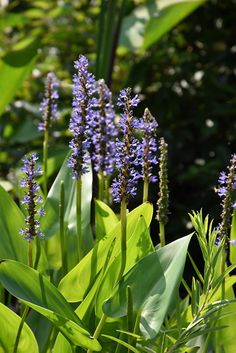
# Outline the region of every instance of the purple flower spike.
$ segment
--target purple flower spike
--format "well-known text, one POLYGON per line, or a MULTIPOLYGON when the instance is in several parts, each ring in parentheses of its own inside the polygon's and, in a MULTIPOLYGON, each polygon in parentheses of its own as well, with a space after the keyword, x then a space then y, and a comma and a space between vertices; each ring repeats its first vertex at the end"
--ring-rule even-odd
POLYGON ((45 215, 44 209, 42 207, 38 208, 37 204, 42 202, 42 196, 38 195, 39 187, 35 179, 37 176, 42 174, 41 169, 36 167, 36 162, 38 159, 37 155, 34 153, 27 157, 23 158, 23 166, 20 170, 25 173, 25 177, 20 181, 20 186, 27 189, 26 194, 21 202, 21 203, 25 205, 27 212, 27 216, 25 219, 26 224, 26 228, 22 228, 19 233, 24 236, 24 239, 31 240, 36 236, 42 236, 42 233, 39 228, 40 228, 38 217, 45 215))
POLYGON ((94 96, 96 89, 96 82, 94 77, 95 76, 88 72, 88 61, 86 57, 81 54, 79 58, 75 63, 74 67, 78 70, 78 73, 73 76, 73 110, 70 122, 69 128, 73 135, 73 137, 69 145, 72 150, 72 153, 67 165, 72 168, 73 179, 80 179, 82 175, 88 172, 89 155, 88 153, 91 143, 91 129, 94 125, 94 119, 96 119, 96 113, 94 108, 97 108, 98 104, 97 100, 94 96))
POLYGON ((140 144, 132 135, 133 131, 135 127, 132 108, 137 106, 139 99, 136 95, 133 99, 131 96, 131 90, 132 89, 128 88, 121 91, 118 101, 118 106, 123 107, 123 112, 119 121, 119 125, 121 132, 122 138, 121 140, 117 139, 116 142, 116 166, 119 171, 118 178, 113 181, 112 186, 112 190, 114 201, 118 203, 124 198, 128 200, 130 196, 136 196, 137 185, 138 179, 142 176, 135 170, 135 166, 139 164, 140 144))
POLYGON ((98 103, 98 107, 95 124, 96 122, 95 130, 92 137, 91 135, 93 146, 94 145, 92 158, 94 162, 94 168, 96 172, 104 172, 108 175, 111 175, 114 169, 115 157, 115 139, 117 135, 117 132, 115 124, 115 114, 112 102, 112 94, 105 83, 106 82, 102 79, 98 81, 97 87, 99 98, 98 103))
POLYGON ((54 121, 57 119, 58 115, 57 109, 57 105, 56 101, 57 101, 59 97, 57 89, 59 85, 55 75, 52 73, 48 73, 45 86, 45 94, 43 99, 40 105, 40 110, 42 113, 42 121, 43 122, 39 123, 38 128, 40 131, 44 131, 49 129, 52 120, 54 121))

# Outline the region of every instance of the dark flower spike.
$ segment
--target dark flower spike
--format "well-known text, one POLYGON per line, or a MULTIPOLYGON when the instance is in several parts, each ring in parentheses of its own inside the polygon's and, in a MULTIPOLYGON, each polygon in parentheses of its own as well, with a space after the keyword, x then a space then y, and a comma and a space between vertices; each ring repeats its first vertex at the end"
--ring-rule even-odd
POLYGON ((168 219, 168 209, 169 201, 168 180, 168 171, 167 167, 168 155, 168 146, 165 142, 163 136, 160 140, 160 145, 159 150, 160 148, 159 169, 159 196, 157 204, 158 208, 157 211, 157 215, 156 217, 159 222, 165 225, 167 223, 168 219))
POLYGON ((69 128, 73 135, 73 137, 69 145, 72 150, 72 154, 68 162, 68 166, 72 168, 73 178, 79 180, 83 174, 88 173, 89 156, 88 151, 91 144, 91 129, 94 124, 94 119, 96 119, 96 113, 94 108, 97 108, 98 104, 97 100, 94 96, 96 89, 96 82, 94 77, 95 76, 88 72, 88 61, 86 57, 81 54, 79 58, 75 63, 74 67, 78 70, 78 73, 73 76, 73 110, 70 122, 69 128))
POLYGON ((158 125, 155 119, 151 114, 148 108, 146 108, 141 122, 137 124, 137 127, 141 129, 143 133, 141 154, 140 157, 140 161, 142 166, 143 188, 143 202, 147 202, 148 198, 149 182, 157 182, 157 177, 152 174, 153 165, 157 164, 157 160, 156 153, 157 152, 156 133, 157 127, 158 125))
POLYGON ((232 201, 232 195, 235 188, 236 161, 236 155, 233 155, 230 161, 230 165, 228 167, 228 173, 222 172, 220 174, 219 181, 219 187, 215 190, 222 199, 222 206, 221 221, 219 225, 218 224, 218 229, 219 239, 226 238, 227 242, 229 242, 229 238, 231 226, 232 216, 232 209, 236 207, 236 203, 232 201))
POLYGON ((115 114, 112 102, 112 94, 105 83, 106 82, 102 79, 97 82, 97 88, 99 97, 98 102, 98 107, 96 119, 96 123, 95 132, 92 137, 92 140, 94 148, 93 154, 94 168, 96 172, 104 172, 108 175, 111 175, 114 169, 115 157, 115 139, 117 135, 117 130, 115 124, 115 114))
POLYGON ((39 123, 38 128, 40 131, 44 131, 49 129, 52 120, 56 120, 58 116, 57 108, 57 104, 56 101, 57 101, 59 97, 57 87, 58 89, 59 84, 54 73, 48 73, 45 86, 45 92, 44 97, 40 105, 40 110, 42 113, 42 121, 43 122, 39 123))
POLYGON ((27 211, 27 215, 25 219, 26 224, 26 228, 22 228, 19 233, 24 236, 24 239, 31 240, 37 236, 41 236, 43 235, 40 229, 39 217, 45 215, 44 209, 38 206, 38 204, 43 202, 42 196, 38 195, 39 187, 35 179, 37 176, 42 174, 42 173, 39 167, 36 167, 36 162, 38 159, 37 155, 33 153, 28 157, 23 158, 23 166, 20 170, 25 173, 25 177, 20 181, 20 186, 27 189, 26 194, 21 202, 21 203, 25 205, 27 211))
POLYGON ((120 129, 122 137, 121 140, 117 139, 116 142, 116 166, 119 171, 118 178, 113 181, 112 186, 112 190, 114 201, 118 203, 123 199, 127 200, 132 196, 136 195, 137 184, 138 180, 141 176, 135 169, 135 166, 139 164, 140 149, 141 147, 140 143, 132 136, 134 128, 133 107, 136 107, 139 101, 138 95, 132 98, 131 95, 131 88, 121 90, 117 105, 123 108, 123 112, 119 121, 118 125, 120 129))

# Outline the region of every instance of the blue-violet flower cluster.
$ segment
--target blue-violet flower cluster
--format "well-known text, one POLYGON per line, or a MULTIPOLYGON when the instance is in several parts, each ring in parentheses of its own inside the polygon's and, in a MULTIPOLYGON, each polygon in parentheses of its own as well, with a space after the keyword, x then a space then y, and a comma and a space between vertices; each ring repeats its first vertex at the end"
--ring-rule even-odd
POLYGON ((21 202, 21 203, 25 205, 27 211, 27 215, 25 219, 26 224, 26 228, 22 228, 19 233, 24 236, 24 239, 31 240, 36 236, 41 236, 43 235, 40 229, 39 216, 45 215, 44 209, 42 207, 38 208, 38 204, 43 202, 42 196, 38 195, 39 187, 35 179, 37 176, 42 174, 42 173, 39 167, 36 167, 36 162, 38 159, 37 155, 33 153, 28 157, 23 158, 23 166, 20 170, 25 173, 25 177, 20 181, 20 186, 27 189, 26 194, 21 202))
POLYGON ((111 175, 114 169, 115 155, 115 141, 117 134, 117 130, 115 124, 115 114, 112 102, 112 94, 105 83, 104 79, 100 79, 97 84, 98 96, 99 94, 98 103, 98 109, 96 112, 96 117, 94 131, 92 138, 93 146, 93 151, 92 158, 94 162, 94 168, 96 172, 104 172, 108 175, 111 175))
POLYGON ((57 109, 57 105, 56 101, 57 101, 59 97, 57 87, 58 89, 59 84, 57 80, 55 75, 52 73, 48 73, 45 86, 45 90, 44 97, 40 105, 40 110, 42 113, 42 122, 39 123, 38 128, 40 131, 44 131, 49 129, 51 121, 57 119, 58 115, 57 109))
POLYGON ((73 76, 73 102, 72 104, 73 110, 70 122, 69 128, 73 135, 73 137, 68 146, 73 150, 68 162, 68 166, 72 168, 73 179, 80 179, 83 174, 88 172, 89 154, 88 154, 91 144, 91 138, 94 121, 96 117, 95 108, 98 108, 98 102, 94 95, 96 91, 96 82, 93 74, 88 72, 88 61, 86 57, 82 55, 80 55, 74 66, 79 72, 73 76))
POLYGON ((123 108, 123 112, 119 121, 118 125, 120 129, 121 135, 121 139, 116 139, 116 167, 119 171, 118 178, 115 179, 112 184, 112 189, 113 197, 115 202, 120 202, 124 199, 127 200, 131 196, 135 196, 137 188, 137 184, 138 180, 141 176, 135 168, 139 163, 139 159, 140 151, 139 153, 140 146, 139 141, 133 137, 133 131, 135 127, 135 120, 133 117, 133 108, 137 106, 139 102, 138 96, 131 97, 131 88, 121 90, 118 100, 118 106, 123 108))

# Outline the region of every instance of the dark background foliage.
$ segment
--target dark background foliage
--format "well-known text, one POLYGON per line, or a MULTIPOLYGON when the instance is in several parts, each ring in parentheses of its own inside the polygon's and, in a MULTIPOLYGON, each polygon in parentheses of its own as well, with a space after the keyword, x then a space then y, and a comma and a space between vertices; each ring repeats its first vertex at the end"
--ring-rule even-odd
MULTIPOLYGON (((129 86, 142 95, 142 101, 136 113, 140 116, 147 105, 159 123, 159 137, 164 136, 169 146, 170 221, 167 227, 167 234, 173 239, 186 234, 189 223, 188 212, 202 208, 218 221, 220 212, 220 200, 214 192, 219 172, 227 167, 231 154, 236 151, 235 131, 236 95, 236 84, 235 0, 212 0, 206 2, 167 33, 157 42, 142 52, 131 50, 118 46, 112 74, 112 88, 115 100, 120 89, 129 86)), ((54 71, 61 81, 60 94, 60 120, 53 133, 53 141, 50 154, 54 162, 52 172, 58 168, 66 151, 67 142, 69 137, 67 129, 70 115, 71 97, 71 77, 73 73, 73 61, 81 54, 87 55, 91 64, 91 71, 96 73, 96 55, 97 51, 100 5, 99 1, 76 0, 72 1, 51 1, 11 1, 1 12, 0 55, 4 59, 6 54, 19 49, 18 44, 37 37, 37 56, 29 75, 1 117, 0 124, 0 178, 13 186, 16 180, 14 169, 23 154, 32 149, 41 150, 42 136, 37 130, 39 115, 38 108, 42 95, 45 77, 48 71, 54 71)), ((127 1, 124 15, 128 17, 139 4, 146 4, 146 1, 127 1)), ((155 203, 158 191, 155 184, 151 189, 151 201, 155 203)), ((154 237, 156 232, 154 225, 153 229, 154 237)))

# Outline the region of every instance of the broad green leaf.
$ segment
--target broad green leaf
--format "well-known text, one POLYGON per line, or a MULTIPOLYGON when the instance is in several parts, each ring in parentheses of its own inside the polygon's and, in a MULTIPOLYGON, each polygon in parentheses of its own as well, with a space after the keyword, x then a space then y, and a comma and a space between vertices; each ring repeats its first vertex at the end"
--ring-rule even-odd
POLYGON ((117 338, 117 337, 112 336, 103 334, 102 336, 109 339, 114 341, 118 343, 127 348, 129 349, 127 350, 135 353, 139 353, 139 350, 132 346, 126 342, 122 341, 122 340, 117 338))
MULTIPOLYGON (((144 219, 141 216, 137 221, 137 223, 133 231, 132 236, 128 239, 127 244, 127 260, 126 264, 125 273, 127 272, 142 258, 154 251, 154 248, 150 237, 149 232, 144 219)), ((99 288, 96 298, 96 315, 101 318, 102 312, 102 305, 105 300, 109 298, 112 292, 116 282, 120 268, 120 250, 118 255, 111 264, 107 270, 105 275, 99 288)))
POLYGON ((49 192, 45 205, 46 217, 42 217, 41 223, 43 232, 46 236, 47 240, 47 252, 50 268, 58 268, 61 266, 60 247, 59 224, 59 219, 58 215, 59 213, 60 191, 61 181, 64 181, 65 195, 65 222, 67 226, 66 233, 66 239, 67 253, 71 255, 68 257, 68 262, 69 268, 73 267, 78 261, 78 249, 81 245, 85 255, 92 247, 93 243, 90 221, 90 210, 92 194, 92 172, 83 175, 82 180, 82 236, 83 244, 78 244, 78 240, 76 226, 76 182, 72 179, 71 170, 68 166, 68 156, 67 156, 49 192))
POLYGON ((119 221, 117 217, 111 208, 103 202, 99 200, 95 200, 95 229, 96 239, 99 240, 104 236, 110 232, 116 225, 119 221))
POLYGON ((188 1, 180 0, 160 0, 156 3, 158 3, 158 10, 157 17, 152 16, 146 28, 144 39, 144 49, 147 49, 157 41, 165 34, 173 28, 177 24, 205 2, 207 0, 186 0, 188 1))
POLYGON ((130 15, 124 18, 121 31, 120 40, 120 46, 125 47, 132 51, 145 50, 158 41, 161 37, 192 12, 207 0, 152 0, 143 5, 137 6, 130 15))
POLYGON ((8 54, 0 60, 0 89, 1 93, 0 108, 0 115, 2 114, 5 108, 11 101, 31 71, 34 63, 37 52, 39 41, 32 38, 29 44, 29 41, 26 46, 18 50, 12 52, 8 54))
POLYGON ((154 338, 159 331, 165 317, 176 295, 181 279, 186 258, 188 245, 191 238, 191 235, 177 240, 171 243, 140 260, 123 278, 115 288, 112 296, 103 306, 104 313, 109 316, 114 317, 121 317, 127 315, 127 306, 126 289, 128 285, 132 288, 133 306, 135 311, 140 312, 140 330, 142 335, 147 338, 154 338))
POLYGON ((6 191, 0 186, 0 234, 1 238, 0 247, 0 259, 10 259, 17 260, 22 262, 27 263, 28 244, 19 233, 20 229, 25 226, 24 218, 23 214, 15 203, 6 191))
POLYGON ((41 352, 43 352, 44 347, 48 344, 48 340, 53 326, 52 322, 48 320, 45 316, 42 316, 39 312, 32 310, 31 309, 26 319, 26 321, 29 326, 33 332, 37 341, 40 353, 41 352))
MULTIPOLYGON (((231 228, 230 239, 235 242, 236 242, 236 210, 234 209, 233 213, 232 224, 231 228)), ((230 261, 231 263, 235 263, 236 261, 236 246, 230 244, 230 261)))
MULTIPOLYGON (((74 267, 61 281, 58 288, 68 301, 73 302, 82 301, 92 286, 97 275, 104 266, 108 252, 115 238, 115 244, 110 261, 112 262, 114 258, 120 252, 120 243, 119 239, 120 235, 120 221, 112 231, 96 244, 94 248, 81 260, 79 264, 74 267)), ((130 212, 127 216, 127 241, 132 234, 137 221, 141 215, 143 216, 148 227, 149 226, 152 218, 153 209, 151 203, 145 203, 130 212)))
MULTIPOLYGON (((7 353, 13 352, 13 350, 18 330, 19 326, 21 322, 21 318, 11 310, 0 302, 0 328, 1 326, 0 335, 0 353, 7 353)), ((17 353, 26 353, 24 352, 39 353, 37 342, 31 330, 28 325, 24 323, 19 342, 18 346, 17 353)))
POLYGON ((96 340, 92 339, 90 333, 82 327, 82 323, 69 304, 52 283, 37 271, 25 265, 15 261, 9 260, 0 262, 0 281, 5 288, 13 295, 38 312, 43 315, 48 319, 70 340, 76 345, 98 351, 101 349, 100 345, 96 340))

